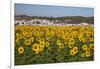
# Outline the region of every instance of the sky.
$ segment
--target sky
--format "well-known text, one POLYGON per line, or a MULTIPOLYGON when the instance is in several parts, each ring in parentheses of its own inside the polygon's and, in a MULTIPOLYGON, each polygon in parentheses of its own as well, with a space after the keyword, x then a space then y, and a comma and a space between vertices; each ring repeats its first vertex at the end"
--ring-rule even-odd
POLYGON ((56 6, 46 5, 42 5, 28 4, 20 4, 16 3, 15 6, 15 15, 21 15, 36 16, 40 16, 55 17, 70 16, 82 16, 89 17, 94 16, 94 9, 92 8, 80 7, 76 7, 62 6, 56 6))

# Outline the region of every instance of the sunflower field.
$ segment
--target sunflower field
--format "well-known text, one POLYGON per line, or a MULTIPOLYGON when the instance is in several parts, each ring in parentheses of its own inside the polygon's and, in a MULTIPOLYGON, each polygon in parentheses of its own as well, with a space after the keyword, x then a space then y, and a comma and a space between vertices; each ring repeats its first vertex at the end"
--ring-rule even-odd
POLYGON ((15 65, 23 65, 34 64, 38 64, 55 63, 59 63, 72 62, 89 61, 93 61, 94 59, 94 27, 92 26, 15 26, 15 30, 14 28, 15 33, 14 50, 14 61, 15 65))

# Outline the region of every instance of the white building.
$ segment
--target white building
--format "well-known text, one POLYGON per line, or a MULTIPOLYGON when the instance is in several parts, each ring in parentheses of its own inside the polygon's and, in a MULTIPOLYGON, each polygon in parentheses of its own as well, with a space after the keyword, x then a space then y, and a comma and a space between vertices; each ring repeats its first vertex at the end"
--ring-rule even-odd
POLYGON ((51 25, 55 22, 50 22, 50 20, 42 19, 33 19, 31 20, 15 20, 15 25, 32 25, 36 24, 47 25, 51 25))
MULTIPOLYGON (((67 24, 63 23, 57 23, 59 24, 56 23, 54 24, 55 21, 51 21, 46 19, 33 19, 31 20, 15 20, 15 25, 49 25, 62 26, 93 26, 93 24, 91 24, 83 22, 79 24, 71 24, 65 23, 67 24)), ((57 19, 56 21, 58 22, 57 19)))

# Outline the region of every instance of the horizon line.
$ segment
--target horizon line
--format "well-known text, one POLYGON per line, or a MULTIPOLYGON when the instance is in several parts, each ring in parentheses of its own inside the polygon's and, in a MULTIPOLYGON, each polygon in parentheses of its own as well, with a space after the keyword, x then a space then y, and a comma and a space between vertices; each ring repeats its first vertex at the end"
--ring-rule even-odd
POLYGON ((81 16, 77 15, 77 16, 72 15, 70 16, 39 16, 37 15, 38 16, 34 15, 30 16, 32 15, 27 15, 23 14, 17 15, 16 14, 13 16, 23 16, 34 17, 34 16, 39 17, 51 17, 55 18, 60 17, 95 17, 93 16, 81 16))

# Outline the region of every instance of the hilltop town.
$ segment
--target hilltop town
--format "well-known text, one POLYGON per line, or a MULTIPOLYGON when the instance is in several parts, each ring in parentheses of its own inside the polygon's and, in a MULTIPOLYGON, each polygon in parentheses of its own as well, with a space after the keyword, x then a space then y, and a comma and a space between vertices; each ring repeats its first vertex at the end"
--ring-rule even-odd
POLYGON ((14 20, 15 23, 13 24, 18 25, 53 25, 60 26, 65 25, 69 26, 76 25, 80 25, 84 26, 87 25, 85 26, 89 25, 93 26, 94 22, 94 17, 87 17, 79 16, 75 16, 61 17, 46 17, 36 16, 32 16, 20 15, 16 15, 15 18, 15 22, 14 20))

